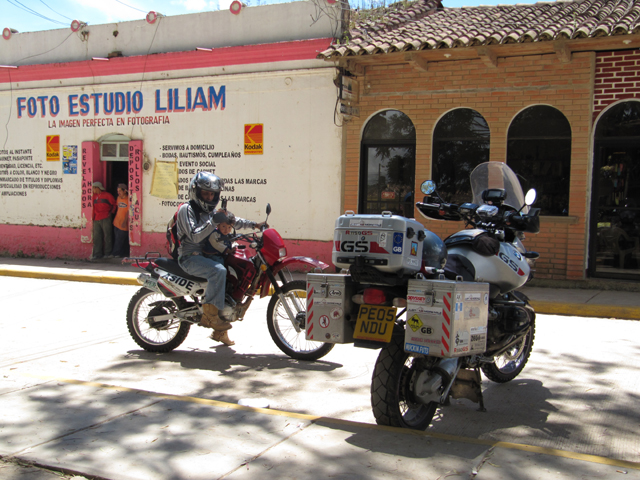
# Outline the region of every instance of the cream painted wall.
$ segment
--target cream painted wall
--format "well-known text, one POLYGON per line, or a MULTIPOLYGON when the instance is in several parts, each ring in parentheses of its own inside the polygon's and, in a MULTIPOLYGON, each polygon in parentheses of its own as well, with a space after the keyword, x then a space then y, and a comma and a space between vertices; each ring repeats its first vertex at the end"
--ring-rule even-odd
POLYGON ((233 180, 225 194, 233 198, 227 207, 238 216, 258 220, 263 219, 266 203, 271 203, 273 211, 269 221, 286 238, 331 241, 335 218, 340 215, 341 167, 341 129, 334 125, 334 108, 337 92, 333 82, 334 68, 316 69, 150 81, 78 86, 73 84, 47 88, 21 89, 0 92, 0 118, 8 119, 0 137, 0 206, 3 212, 2 223, 9 224, 80 228, 81 182, 81 146, 83 141, 95 141, 108 134, 118 133, 144 142, 144 154, 152 167, 143 174, 143 232, 164 232, 167 221, 175 210, 174 202, 149 195, 155 165, 171 145, 214 145, 214 149, 203 152, 227 152, 228 158, 179 158, 180 180, 184 187, 199 167, 186 166, 186 162, 215 161, 215 174, 233 180), (68 108, 69 96, 95 93, 132 92, 141 91, 144 108, 137 114, 108 115, 103 112, 93 115, 93 102, 89 115, 70 116, 68 108), (224 87, 225 108, 168 113, 155 111, 156 91, 160 91, 160 107, 167 107, 167 91, 176 88, 183 105, 188 87, 194 95, 200 86, 206 91, 211 86, 218 92, 224 87), (47 161, 45 157, 47 135, 60 135, 60 146, 78 146, 78 174, 62 173, 62 161, 47 161), (264 153, 260 155, 244 155, 244 124, 264 123, 264 153), (29 98, 47 97, 45 105, 55 95, 60 103, 60 113, 54 117, 47 111, 42 117, 41 100, 35 100, 38 110, 32 119, 28 114, 29 98), (169 124, 143 125, 128 125, 135 117, 153 117, 169 124), (14 188, 16 183, 59 185, 60 189, 14 188), (113 122, 113 126, 87 126, 86 121, 95 118, 113 122), (78 120, 79 126, 60 126, 70 120, 78 120), (247 185, 247 178, 259 180, 261 184, 247 185), (18 104, 25 107, 18 119, 18 104), (9 180, 25 177, 29 182, 9 180), (24 192, 18 196, 4 192, 24 192), (32 157, 19 162, 18 157, 32 157), (31 151, 20 155, 19 150, 31 151), (125 125, 117 125, 119 118, 125 125))
MULTIPOLYGON (((0 65, 28 65, 87 60, 93 57, 106 57, 109 53, 117 51, 127 57, 150 54, 193 50, 199 47, 212 48, 245 45, 252 45, 339 36, 340 1, 332 5, 322 0, 312 1, 300 1, 271 5, 244 7, 238 15, 234 15, 228 10, 174 16, 160 17, 153 25, 141 20, 98 25, 87 25, 75 33, 69 28, 13 34, 9 40, 0 40, 0 65)), ((2 29, 11 25, 2 25, 2 29)))

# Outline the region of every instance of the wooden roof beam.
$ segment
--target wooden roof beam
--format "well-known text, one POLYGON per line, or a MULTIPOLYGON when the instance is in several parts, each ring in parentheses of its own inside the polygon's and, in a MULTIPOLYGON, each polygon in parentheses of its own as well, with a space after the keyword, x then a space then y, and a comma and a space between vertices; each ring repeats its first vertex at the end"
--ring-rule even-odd
POLYGON ((428 61, 423 57, 414 52, 410 52, 405 54, 405 60, 417 70, 425 72, 428 71, 428 61))
POLYGON ((557 40, 553 42, 555 52, 559 59, 563 63, 571 63, 571 51, 566 41, 567 40, 557 40))
POLYGON ((498 66, 497 56, 495 50, 488 46, 481 46, 476 49, 478 56, 482 59, 486 66, 494 68, 498 66))
POLYGON ((349 71, 352 75, 357 76, 363 76, 365 73, 365 66, 361 63, 348 58, 344 58, 339 61, 339 66, 344 68, 349 71))

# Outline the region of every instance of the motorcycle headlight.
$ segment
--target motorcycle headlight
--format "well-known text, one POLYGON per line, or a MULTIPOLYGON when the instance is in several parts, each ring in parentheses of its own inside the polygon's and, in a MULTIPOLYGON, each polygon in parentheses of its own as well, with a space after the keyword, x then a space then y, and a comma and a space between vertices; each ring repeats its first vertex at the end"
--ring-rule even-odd
POLYGON ((285 247, 279 249, 279 257, 280 259, 285 257, 287 256, 287 252, 285 247))

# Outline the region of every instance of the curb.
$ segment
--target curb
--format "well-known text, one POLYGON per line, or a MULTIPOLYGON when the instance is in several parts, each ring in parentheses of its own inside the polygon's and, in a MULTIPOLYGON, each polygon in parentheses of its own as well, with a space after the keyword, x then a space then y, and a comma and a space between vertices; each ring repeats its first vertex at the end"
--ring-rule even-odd
POLYGON ((138 274, 134 272, 130 273, 89 271, 86 273, 80 273, 76 270, 72 271, 65 269, 49 268, 45 270, 41 269, 24 266, 18 267, 9 267, 5 266, 0 268, 0 276, 7 276, 70 281, 87 282, 110 284, 131 285, 140 285, 137 280, 138 274))
MULTIPOLYGON (((0 268, 0 276, 6 276, 71 281, 140 286, 137 280, 138 273, 91 271, 80 273, 76 270, 72 271, 62 268, 50 268, 44 269, 24 266, 16 267, 5 266, 0 268)), ((531 304, 537 313, 541 314, 621 319, 640 320, 640 307, 620 306, 589 304, 580 304, 559 302, 539 301, 531 300, 531 304)))
POLYGON ((589 304, 580 304, 531 300, 530 303, 536 312, 542 314, 561 315, 587 317, 608 318, 640 320, 640 308, 638 307, 589 304))

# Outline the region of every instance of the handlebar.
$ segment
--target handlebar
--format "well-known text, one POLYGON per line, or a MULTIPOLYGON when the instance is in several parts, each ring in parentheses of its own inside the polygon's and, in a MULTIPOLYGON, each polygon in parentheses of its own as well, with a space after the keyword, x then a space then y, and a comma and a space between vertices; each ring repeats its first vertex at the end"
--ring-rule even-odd
POLYGON ((539 216, 540 208, 532 208, 529 214, 525 215, 518 213, 509 214, 509 211, 505 216, 505 221, 506 225, 516 230, 532 233, 539 233, 540 229, 540 223, 539 216))
POLYGON ((418 202, 416 205, 418 209, 425 217, 437 220, 453 220, 458 221, 463 219, 462 215, 460 214, 458 205, 454 204, 425 202, 418 202))
POLYGON ((441 202, 434 202, 434 197, 425 197, 423 202, 417 202, 416 206, 421 214, 428 218, 437 220, 454 221, 464 220, 468 224, 474 227, 486 228, 494 230, 506 228, 518 231, 523 231, 531 233, 538 233, 540 230, 539 223, 539 213, 540 209, 532 208, 529 214, 524 215, 518 212, 511 210, 506 210, 502 207, 499 208, 497 215, 491 216, 478 215, 479 205, 468 203, 460 205, 441 202))
POLYGON ((235 235, 230 236, 229 240, 232 242, 239 240, 243 240, 251 243, 259 240, 263 232, 270 228, 266 221, 260 228, 259 232, 240 233, 236 233, 235 235))

